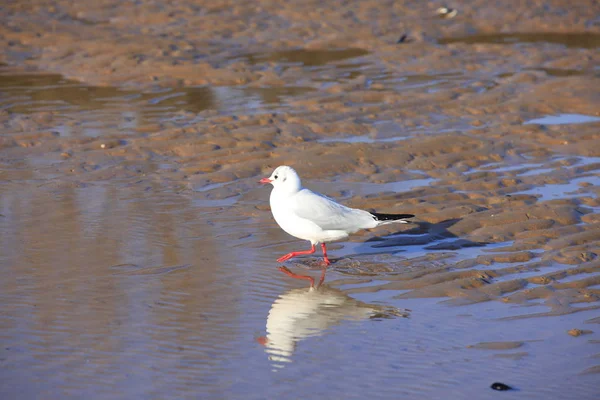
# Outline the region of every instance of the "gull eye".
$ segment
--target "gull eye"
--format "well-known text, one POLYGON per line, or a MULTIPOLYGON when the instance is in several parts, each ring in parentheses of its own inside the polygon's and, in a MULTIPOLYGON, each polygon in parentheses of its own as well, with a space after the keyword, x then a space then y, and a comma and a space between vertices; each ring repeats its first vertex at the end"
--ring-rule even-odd
POLYGON ((278 179, 278 175, 275 175, 274 178, 275 180, 278 179))

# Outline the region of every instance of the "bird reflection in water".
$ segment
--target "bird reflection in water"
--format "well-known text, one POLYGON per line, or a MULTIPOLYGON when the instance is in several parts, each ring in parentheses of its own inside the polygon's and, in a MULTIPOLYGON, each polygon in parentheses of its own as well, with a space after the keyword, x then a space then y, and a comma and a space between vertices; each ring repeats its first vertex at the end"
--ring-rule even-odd
POLYGON ((265 350, 273 364, 273 368, 283 368, 285 364, 291 362, 291 358, 296 348, 297 343, 307 338, 323 335, 330 328, 340 324, 344 321, 360 321, 370 319, 408 317, 408 310, 403 310, 393 307, 365 303, 352 298, 342 291, 325 285, 320 285, 316 287, 293 289, 279 296, 272 305, 266 323, 266 336, 258 338, 258 342, 265 346, 265 350))
MULTIPOLYGON (((310 283, 310 289, 314 289, 315 287, 314 282, 314 278, 310 276, 306 275, 295 274, 285 266, 279 266, 278 269, 294 279, 301 279, 308 280, 310 283)), ((317 287, 320 287, 322 285, 326 275, 327 267, 326 265, 322 267, 322 272, 317 287)))

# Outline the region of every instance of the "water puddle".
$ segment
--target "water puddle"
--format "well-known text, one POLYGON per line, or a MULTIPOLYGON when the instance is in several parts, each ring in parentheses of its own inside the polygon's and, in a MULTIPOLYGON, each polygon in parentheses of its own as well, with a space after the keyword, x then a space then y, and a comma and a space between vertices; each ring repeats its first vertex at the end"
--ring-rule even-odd
POLYGON ((398 193, 410 191, 416 188, 428 186, 437 179, 426 177, 428 178, 414 179, 410 179, 394 182, 382 183, 360 182, 336 182, 333 184, 330 182, 317 182, 319 181, 310 182, 309 186, 318 192, 326 194, 334 187, 336 191, 346 192, 347 197, 362 196, 366 196, 388 192, 398 193))
POLYGON ((241 59, 252 65, 267 63, 275 63, 287 65, 299 65, 307 67, 314 67, 323 66, 327 64, 349 59, 363 56, 369 54, 367 50, 356 48, 348 48, 346 49, 333 49, 329 50, 317 49, 302 49, 286 50, 263 53, 253 53, 234 57, 234 59, 241 59))
MULTIPOLYGON (((448 87, 456 87, 474 81, 472 77, 465 76, 463 72, 459 71, 434 74, 415 74, 398 77, 398 73, 388 71, 382 66, 369 62, 365 62, 361 57, 368 55, 368 51, 356 48, 321 50, 301 49, 263 53, 254 53, 232 58, 238 60, 243 60, 251 65, 258 65, 270 63, 277 64, 276 71, 282 72, 291 67, 303 67, 303 73, 308 74, 307 78, 301 81, 311 86, 327 89, 332 86, 349 82, 361 76, 365 76, 364 88, 376 91, 393 89, 398 90, 419 90, 433 93, 448 87)), ((488 86, 494 84, 491 80, 488 86)))
POLYGON ((430 74, 417 74, 398 77, 397 74, 388 73, 381 76, 374 77, 371 81, 387 85, 393 85, 401 87, 405 89, 425 88, 435 86, 443 86, 457 82, 462 82, 468 80, 462 72, 446 72, 448 73, 430 74))
MULTIPOLYGON (((560 171, 565 166, 560 162, 567 162, 569 159, 562 157, 554 157, 540 163, 529 163, 531 162, 519 163, 516 161, 513 163, 499 163, 487 164, 477 169, 477 171, 491 171, 501 173, 511 173, 509 174, 522 177, 526 176, 543 175, 556 171, 560 171)), ((570 161, 572 166, 587 166, 596 163, 600 163, 600 157, 578 157, 574 162, 572 158, 570 161)))
POLYGON ((370 70, 363 73, 367 79, 366 86, 370 89, 376 91, 390 90, 391 89, 405 93, 408 91, 433 94, 445 90, 449 90, 459 88, 468 88, 477 93, 481 93, 489 90, 497 86, 495 80, 471 75, 467 75, 460 71, 456 71, 428 74, 408 74, 404 75, 397 72, 370 70))
POLYGON ((0 109, 12 115, 24 115, 46 112, 48 121, 42 120, 50 125, 52 130, 63 136, 99 136, 109 129, 133 133, 136 129, 148 124, 167 122, 175 122, 180 119, 194 118, 196 114, 206 110, 216 110, 233 114, 248 114, 265 112, 269 110, 288 108, 287 99, 314 91, 307 87, 210 87, 160 88, 152 90, 138 91, 112 87, 96 87, 65 79, 61 75, 51 74, 25 73, 5 67, 0 67, 0 109))
POLYGON ((261 53, 254 53, 232 57, 231 60, 242 60, 250 65, 275 64, 276 73, 282 73, 287 69, 293 67, 302 67, 302 73, 307 75, 299 80, 308 86, 324 89, 340 84, 348 83, 361 76, 365 78, 362 84, 363 88, 375 91, 390 90, 414 90, 429 93, 433 93, 446 89, 472 85, 473 89, 478 92, 489 90, 497 84, 492 80, 479 80, 465 74, 461 71, 455 71, 430 74, 408 74, 399 76, 398 71, 391 72, 384 67, 372 62, 365 62, 362 57, 369 54, 367 50, 354 48, 346 49, 322 50, 301 49, 261 53))
POLYGON ((365 143, 369 144, 378 143, 389 143, 401 141, 413 138, 417 135, 439 134, 449 132, 473 130, 478 129, 465 123, 459 121, 455 123, 451 122, 444 123, 444 126, 453 125, 455 126, 451 128, 432 128, 404 129, 399 126, 395 132, 398 136, 390 132, 384 133, 382 135, 381 131, 377 131, 371 134, 363 135, 339 137, 329 137, 317 140, 321 143, 365 143))
POLYGON ((523 123, 525 125, 529 124, 550 125, 575 124, 591 123, 600 121, 600 117, 592 116, 581 114, 574 114, 564 113, 566 114, 550 115, 546 116, 529 120, 523 123))
POLYGON ((545 175, 550 173, 556 170, 555 168, 536 168, 532 169, 529 169, 531 170, 519 174, 519 176, 528 176, 545 175))
MULTIPOLYGON (((409 139, 412 136, 397 136, 382 138, 374 137, 371 135, 360 135, 356 136, 351 136, 335 138, 326 138, 317 140, 321 143, 369 143, 367 144, 390 142, 395 142, 409 139)), ((423 131, 419 131, 419 133, 424 133, 423 131)))
POLYGON ((437 42, 443 45, 456 43, 475 44, 504 44, 541 43, 548 43, 561 45, 572 48, 582 48, 591 49, 600 47, 600 34, 588 33, 550 33, 533 32, 529 33, 506 33, 480 34, 461 37, 442 38, 437 42))
POLYGON ((528 169, 528 170, 540 168, 540 167, 545 164, 541 163, 527 163, 512 165, 506 165, 498 163, 496 164, 489 164, 484 166, 479 170, 486 171, 503 172, 507 172, 518 171, 528 169))
POLYGON ((542 186, 538 186, 528 190, 512 193, 512 195, 518 194, 535 195, 539 201, 546 201, 556 199, 567 199, 589 195, 589 190, 581 186, 580 183, 588 183, 594 186, 600 186, 600 176, 595 175, 572 179, 572 180, 567 183, 561 184, 549 184, 542 186))
POLYGON ((402 137, 390 138, 383 140, 374 138, 369 135, 360 135, 356 136, 338 137, 319 139, 318 141, 321 143, 376 143, 382 141, 390 141, 390 142, 409 139, 406 137, 402 137))

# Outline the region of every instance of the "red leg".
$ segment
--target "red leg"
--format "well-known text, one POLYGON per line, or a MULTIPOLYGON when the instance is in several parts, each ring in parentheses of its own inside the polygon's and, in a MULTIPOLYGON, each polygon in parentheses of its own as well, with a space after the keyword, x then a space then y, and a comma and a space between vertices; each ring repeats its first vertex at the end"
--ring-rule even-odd
POLYGON ((294 279, 302 279, 309 280, 310 282, 310 287, 314 287, 314 280, 312 277, 305 275, 299 275, 295 274, 289 270, 289 269, 284 266, 282 266, 278 268, 278 269, 294 279))
POLYGON ((314 244, 312 244, 310 250, 293 252, 287 254, 276 260, 279 262, 284 262, 290 259, 299 255, 313 254, 316 250, 314 244))
POLYGON ((331 263, 327 256, 326 244, 325 243, 321 243, 321 246, 323 254, 323 258, 326 266, 330 265, 331 263))

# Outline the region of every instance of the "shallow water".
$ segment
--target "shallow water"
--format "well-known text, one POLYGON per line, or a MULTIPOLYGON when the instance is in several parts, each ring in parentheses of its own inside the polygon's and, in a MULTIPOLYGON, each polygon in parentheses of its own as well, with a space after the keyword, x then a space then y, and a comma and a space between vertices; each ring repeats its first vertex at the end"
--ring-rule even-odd
POLYGON ((142 127, 155 123, 168 123, 175 124, 179 121, 184 120, 189 123, 201 112, 209 110, 225 110, 229 113, 245 114, 249 113, 266 112, 272 109, 284 110, 287 106, 286 100, 296 95, 308 93, 314 89, 307 87, 267 87, 263 88, 217 87, 209 87, 157 88, 153 90, 138 90, 113 87, 96 87, 65 79, 61 76, 53 74, 25 73, 5 66, 0 68, 0 109, 10 113, 27 115, 40 112, 52 113, 53 130, 63 136, 80 136, 95 137, 110 129, 132 134, 142 127))
POLYGON ((572 124, 576 124, 598 122, 600 121, 600 117, 597 117, 579 114, 558 114, 560 115, 555 115, 532 119, 523 123, 526 124, 536 124, 549 125, 572 124))
MULTIPOLYGON (((555 319, 530 319, 499 323, 498 319, 534 312, 536 308, 491 302, 456 308, 432 299, 395 298, 406 291, 378 289, 392 281, 384 274, 372 282, 359 274, 353 278, 337 266, 328 272, 326 286, 313 291, 277 271, 274 259, 290 246, 264 246, 282 239, 266 212, 252 218, 239 215, 234 207, 208 207, 194 200, 194 194, 152 193, 103 185, 66 189, 39 188, 4 182, 1 186, 0 240, 3 250, 0 260, 4 277, 0 284, 3 307, 0 356, 4 369, 3 393, 31 397, 43 392, 49 397, 92 395, 96 398, 135 397, 232 397, 259 398, 285 396, 291 388, 309 386, 318 397, 353 387, 350 398, 360 398, 363 390, 379 389, 380 398, 397 398, 398 394, 434 398, 464 393, 465 388, 486 399, 497 396, 487 388, 494 381, 508 382, 521 390, 513 395, 519 398, 544 398, 557 393, 570 394, 569 386, 562 385, 563 371, 571 371, 581 394, 594 392, 596 377, 577 375, 583 368, 594 365, 591 346, 564 348, 564 326, 579 326, 598 312, 582 312, 555 319), (468 346, 487 341, 526 341, 518 350, 479 350, 468 346), (545 384, 530 392, 530 379, 539 379, 542 370, 545 384), (426 386, 422 377, 442 373, 444 378, 426 386), (536 355, 515 361, 509 356, 517 351, 536 355)), ((346 248, 332 252, 345 259, 351 251, 368 258, 367 242, 354 249, 346 248)), ((402 259, 428 254, 419 245, 400 253, 402 259)), ((486 247, 461 252, 463 259, 486 253, 486 247)))

